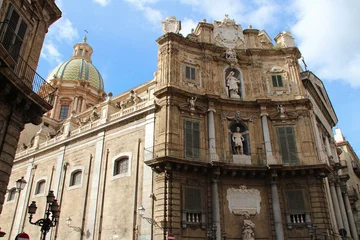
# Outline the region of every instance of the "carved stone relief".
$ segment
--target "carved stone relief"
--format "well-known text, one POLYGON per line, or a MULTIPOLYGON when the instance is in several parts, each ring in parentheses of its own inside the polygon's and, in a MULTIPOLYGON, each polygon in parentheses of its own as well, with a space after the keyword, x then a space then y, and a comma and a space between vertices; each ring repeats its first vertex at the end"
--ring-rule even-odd
POLYGON ((181 25, 180 21, 177 21, 175 16, 168 16, 165 21, 162 21, 162 30, 164 34, 171 32, 178 34, 181 29, 181 25))
POLYGON ((238 46, 244 43, 244 38, 243 31, 241 25, 236 24, 234 20, 229 19, 228 15, 225 15, 225 17, 222 22, 215 21, 213 22, 214 30, 213 29, 214 38, 219 44, 226 47, 227 48, 234 49, 238 46))
POLYGON ((227 196, 229 211, 234 214, 237 215, 245 215, 247 214, 252 215, 259 214, 260 212, 260 204, 261 200, 260 191, 257 189, 249 189, 248 190, 246 186, 239 186, 241 187, 237 189, 235 188, 231 188, 227 189, 227 196))

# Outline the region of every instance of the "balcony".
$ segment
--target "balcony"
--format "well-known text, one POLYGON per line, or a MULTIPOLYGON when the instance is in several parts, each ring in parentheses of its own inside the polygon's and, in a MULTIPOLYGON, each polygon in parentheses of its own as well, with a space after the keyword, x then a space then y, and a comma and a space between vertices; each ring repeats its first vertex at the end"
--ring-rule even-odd
MULTIPOLYGON (((38 105, 45 105, 36 99, 40 97, 40 98, 48 103, 46 105, 51 104, 52 96, 56 90, 56 89, 44 80, 28 63, 24 58, 19 55, 23 46, 23 41, 10 26, 8 22, 0 22, 0 58, 1 73, 8 79, 21 91, 27 96, 35 101, 38 105)), ((49 107, 45 107, 46 112, 51 109, 51 105, 49 107)))

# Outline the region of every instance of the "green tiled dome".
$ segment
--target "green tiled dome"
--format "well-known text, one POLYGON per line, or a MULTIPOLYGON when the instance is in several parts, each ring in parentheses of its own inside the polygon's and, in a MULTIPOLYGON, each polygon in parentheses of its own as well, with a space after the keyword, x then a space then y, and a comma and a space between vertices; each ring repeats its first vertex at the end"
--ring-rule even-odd
POLYGON ((99 72, 92 63, 89 62, 82 58, 74 58, 62 63, 55 68, 48 76, 47 81, 49 81, 54 78, 67 81, 74 80, 84 80, 89 81, 90 85, 100 90, 104 90, 104 85, 103 80, 99 72))

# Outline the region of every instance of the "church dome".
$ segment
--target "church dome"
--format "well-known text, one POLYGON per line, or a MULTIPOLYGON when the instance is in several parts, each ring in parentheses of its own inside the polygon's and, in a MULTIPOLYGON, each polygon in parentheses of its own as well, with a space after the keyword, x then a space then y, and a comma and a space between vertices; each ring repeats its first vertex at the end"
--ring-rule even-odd
POLYGON ((91 46, 86 43, 86 36, 84 42, 76 44, 74 47, 74 51, 73 55, 70 60, 64 62, 60 64, 54 69, 50 73, 46 80, 50 83, 50 80, 55 79, 62 81, 74 81, 81 80, 88 81, 90 85, 98 90, 104 90, 104 86, 103 79, 100 73, 95 66, 91 63, 91 55, 93 52, 91 46))

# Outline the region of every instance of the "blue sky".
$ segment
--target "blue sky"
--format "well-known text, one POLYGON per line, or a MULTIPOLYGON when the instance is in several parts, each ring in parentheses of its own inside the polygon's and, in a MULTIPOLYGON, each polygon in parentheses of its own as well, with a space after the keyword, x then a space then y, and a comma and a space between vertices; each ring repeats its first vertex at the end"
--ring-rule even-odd
POLYGON ((153 78, 157 65, 157 46, 156 39, 162 35, 160 22, 168 16, 174 16, 183 23, 181 34, 185 35, 195 28, 197 23, 205 19, 209 22, 223 19, 226 13, 245 29, 251 24, 254 29, 265 30, 272 39, 280 32, 284 30, 290 30, 295 38, 296 43, 303 55, 309 69, 323 80, 339 120, 338 124, 347 140, 351 143, 355 151, 360 155, 360 125, 358 121, 360 114, 359 108, 360 104, 360 33, 357 28, 360 21, 360 0, 295 0, 291 1, 279 0, 217 0, 103 0, 55 0, 63 13, 63 17, 52 25, 46 37, 38 68, 38 72, 45 78, 54 67, 70 58, 73 45, 81 41, 87 29, 88 42, 94 49, 92 60, 104 78, 105 90, 116 95, 153 78))

